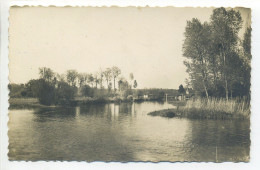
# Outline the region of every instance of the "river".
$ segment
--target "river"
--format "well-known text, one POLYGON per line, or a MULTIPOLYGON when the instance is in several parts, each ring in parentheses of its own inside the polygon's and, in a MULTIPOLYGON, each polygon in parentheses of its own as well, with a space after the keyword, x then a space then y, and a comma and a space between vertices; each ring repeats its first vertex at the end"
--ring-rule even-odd
POLYGON ((155 117, 147 115, 150 111, 176 107, 170 104, 154 102, 142 102, 144 103, 98 104, 93 104, 85 107, 63 108, 49 108, 9 110, 9 130, 8 134, 9 138, 9 153, 8 155, 10 160, 29 160, 34 161, 39 160, 90 161, 118 161, 122 162, 133 161, 201 161, 206 162, 210 161, 217 162, 230 161, 234 162, 245 161, 249 161, 250 141, 250 124, 249 120, 194 120, 183 118, 171 118, 155 117))

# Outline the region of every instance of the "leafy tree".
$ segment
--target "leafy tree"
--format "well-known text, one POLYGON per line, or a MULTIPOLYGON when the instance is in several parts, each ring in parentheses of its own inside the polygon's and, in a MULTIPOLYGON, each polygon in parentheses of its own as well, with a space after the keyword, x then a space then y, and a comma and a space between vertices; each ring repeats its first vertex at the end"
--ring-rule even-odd
POLYGON ((64 82, 60 82, 59 81, 58 86, 55 92, 56 97, 56 101, 61 104, 64 102, 68 103, 74 96, 76 92, 76 90, 77 90, 75 86, 74 87, 69 85, 68 83, 64 82))
POLYGON ((82 95, 88 97, 95 97, 93 96, 94 92, 93 89, 88 85, 84 85, 82 88, 82 95))
POLYGON ((55 96, 55 87, 50 83, 43 79, 40 79, 38 83, 38 94, 39 102, 44 105, 49 105, 54 104, 56 99, 55 96))
POLYGON ((244 91, 244 95, 246 95, 250 100, 250 90, 251 82, 250 84, 251 74, 250 76, 251 70, 251 61, 252 57, 251 50, 251 33, 252 29, 248 27, 244 35, 242 43, 243 51, 243 83, 242 85, 245 90, 244 91))
POLYGON ((209 97, 208 93, 209 85, 209 81, 210 75, 209 70, 209 50, 210 34, 211 32, 209 24, 205 22, 203 25, 198 19, 193 18, 192 21, 188 21, 187 24, 185 31, 185 40, 183 46, 183 56, 189 59, 189 61, 185 61, 184 64, 185 64, 187 68, 187 72, 188 72, 193 82, 193 84, 198 84, 199 82, 202 86, 205 92, 207 98, 209 97))
POLYGON ((83 73, 79 73, 78 72, 77 77, 78 83, 80 88, 81 87, 85 84, 86 80, 86 78, 84 74, 83 73))
POLYGON ((229 90, 231 79, 229 72, 230 68, 232 68, 233 64, 231 59, 230 61, 230 59, 236 50, 239 38, 238 33, 242 26, 242 19, 239 11, 236 11, 232 9, 227 11, 224 7, 220 8, 214 9, 210 19, 210 23, 212 27, 212 37, 214 45, 216 48, 215 52, 215 56, 219 58, 220 69, 221 77, 225 91, 226 98, 228 101, 229 94, 229 90))
POLYGON ((134 80, 134 84, 133 87, 136 88, 137 88, 138 85, 136 80, 134 80))
POLYGON ((14 83, 8 85, 9 92, 10 90, 9 95, 11 97, 22 97, 21 94, 24 90, 25 92, 25 88, 24 84, 12 84, 14 83))
POLYGON ((71 86, 76 86, 76 80, 78 76, 78 74, 76 70, 68 70, 66 75, 67 81, 71 86))
POLYGON ((106 68, 106 70, 104 72, 104 76, 107 83, 107 87, 109 90, 109 83, 111 80, 112 76, 112 72, 111 68, 106 68))
POLYGON ((121 71, 118 67, 114 66, 111 68, 112 75, 114 82, 114 92, 115 90, 115 81, 117 77, 121 74, 121 71))
POLYGON ((179 86, 178 92, 181 94, 184 94, 185 92, 185 90, 182 84, 179 86))
MULTIPOLYGON (((242 91, 242 84, 246 84, 246 82, 250 82, 250 78, 245 79, 246 77, 250 77, 250 71, 244 71, 246 70, 250 70, 250 66, 246 69, 245 63, 250 63, 250 61, 245 58, 250 58, 250 54, 248 57, 244 57, 247 50, 243 50, 245 54, 242 54, 238 44, 239 40, 238 33, 242 26, 242 19, 239 11, 232 10, 227 10, 224 8, 218 8, 213 10, 213 14, 211 15, 209 24, 206 22, 202 24, 199 20, 194 18, 190 21, 188 21, 185 31, 185 38, 183 46, 183 56, 187 58, 184 62, 185 65, 189 74, 189 82, 197 94, 204 95, 208 98, 211 94, 220 97, 224 95, 227 100, 234 95, 238 95, 238 91, 242 91), (240 83, 244 81, 244 83, 240 83)), ((245 34, 246 38, 242 42, 244 49, 251 49, 247 45, 250 39, 250 34, 249 31, 245 34)))
POLYGON ((45 80, 45 81, 50 82, 52 81, 54 77, 54 73, 50 68, 43 67, 39 68, 40 79, 41 78, 45 80))
POLYGON ((131 89, 133 85, 134 76, 133 73, 130 73, 129 76, 131 84, 131 89))
POLYGON ((93 78, 95 85, 96 90, 99 83, 99 77, 98 73, 95 73, 93 77, 93 78))
POLYGON ((92 89, 94 85, 94 78, 92 74, 87 74, 87 83, 91 85, 92 89))
POLYGON ((100 71, 98 73, 98 81, 100 85, 100 89, 104 88, 103 87, 103 82, 104 74, 101 68, 100 67, 100 71))
POLYGON ((27 95, 30 97, 38 97, 39 95, 39 88, 41 80, 37 79, 38 80, 33 79, 31 80, 27 83, 26 83, 25 87, 26 86, 27 95))

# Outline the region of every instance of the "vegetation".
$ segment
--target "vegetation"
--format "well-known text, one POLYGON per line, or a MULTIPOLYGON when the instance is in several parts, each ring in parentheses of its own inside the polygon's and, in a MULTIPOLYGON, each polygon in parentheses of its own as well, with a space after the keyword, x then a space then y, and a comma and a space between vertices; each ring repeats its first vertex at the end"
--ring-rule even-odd
POLYGON ((131 89, 137 87, 137 83, 132 72, 129 80, 136 82, 132 85, 121 75, 121 71, 118 67, 106 68, 104 72, 101 68, 98 72, 93 74, 89 73, 79 73, 75 70, 69 70, 64 74, 60 74, 56 73, 49 68, 43 67, 39 69, 39 79, 34 79, 25 84, 9 84, 10 96, 12 98, 37 98, 40 104, 45 105, 66 105, 71 103, 75 98, 80 97, 85 97, 92 98, 95 100, 107 99, 113 97, 122 99, 126 98, 133 93, 131 89), (114 84, 114 90, 112 93, 112 83, 112 79, 114 84), (104 82, 106 80, 107 88, 104 87, 104 82), (117 90, 116 85, 118 88, 117 90))
POLYGON ((251 42, 250 43, 251 35, 251 28, 247 28, 242 41, 238 35, 243 22, 239 11, 232 10, 227 10, 224 8, 218 8, 213 10, 213 13, 210 18, 210 22, 201 23, 198 19, 194 18, 190 21, 188 21, 185 31, 185 40, 183 46, 183 55, 187 60, 183 63, 186 65, 189 76, 189 83, 192 87, 198 96, 205 96, 206 98, 213 97, 223 97, 227 100, 231 99, 234 97, 242 97, 246 96, 250 100, 250 82, 251 42))
POLYGON ((179 117, 196 118, 217 119, 239 118, 248 119, 250 115, 250 107, 246 101, 244 100, 229 100, 213 98, 206 99, 204 98, 196 98, 198 99, 194 99, 188 100, 185 106, 177 106, 177 108, 172 109, 168 109, 156 111, 149 113, 149 115, 154 116, 159 116, 171 118, 172 117, 179 117))
MULTIPOLYGON (((243 23, 240 12, 232 9, 228 10, 224 8, 214 9, 209 22, 201 23, 198 19, 194 18, 190 21, 187 21, 186 29, 184 34, 185 38, 183 45, 183 56, 187 59, 183 62, 186 66, 189 77, 186 82, 186 89, 192 89, 194 96, 189 100, 187 102, 185 106, 177 107, 177 109, 162 110, 149 113, 149 114, 154 116, 173 117, 177 116, 181 117, 198 118, 249 118, 250 114, 250 75, 251 67, 250 65, 252 56, 251 53, 251 28, 247 28, 242 39, 238 35, 243 23)), ((181 84, 179 87, 179 94, 185 95, 185 89, 181 84)))

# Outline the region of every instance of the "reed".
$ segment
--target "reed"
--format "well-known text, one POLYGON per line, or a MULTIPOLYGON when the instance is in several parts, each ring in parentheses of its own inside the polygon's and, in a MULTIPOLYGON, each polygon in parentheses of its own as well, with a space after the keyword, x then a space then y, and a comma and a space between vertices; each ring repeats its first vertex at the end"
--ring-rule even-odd
POLYGON ((183 116, 190 117, 195 117, 216 118, 249 118, 250 116, 250 104, 244 99, 236 99, 228 100, 221 98, 208 98, 210 99, 202 98, 195 98, 187 101, 186 105, 177 109, 177 112, 180 112, 183 116))

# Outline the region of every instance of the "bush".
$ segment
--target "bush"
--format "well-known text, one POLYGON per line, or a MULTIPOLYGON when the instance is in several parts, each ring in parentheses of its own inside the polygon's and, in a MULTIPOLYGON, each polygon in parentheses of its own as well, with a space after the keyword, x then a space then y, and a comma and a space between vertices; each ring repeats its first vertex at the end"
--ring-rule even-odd
POLYGON ((55 103, 55 87, 49 83, 42 79, 40 79, 39 82, 39 87, 38 91, 39 90, 38 94, 39 102, 44 105, 50 105, 55 103))
POLYGON ((64 82, 60 82, 59 81, 58 86, 56 90, 56 102, 59 103, 66 103, 73 98, 74 98, 74 96, 77 90, 77 88, 69 85, 68 83, 64 82))

